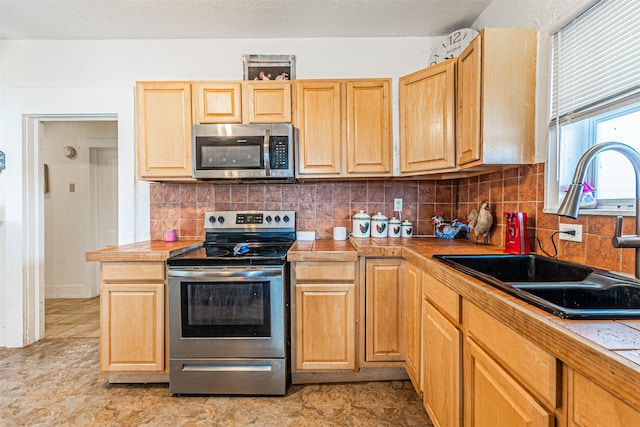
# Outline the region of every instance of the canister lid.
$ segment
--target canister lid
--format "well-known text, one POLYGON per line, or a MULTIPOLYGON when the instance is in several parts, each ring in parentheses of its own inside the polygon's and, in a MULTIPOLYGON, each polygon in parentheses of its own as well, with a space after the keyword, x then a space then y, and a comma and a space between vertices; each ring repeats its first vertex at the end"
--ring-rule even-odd
POLYGON ((384 214, 383 216, 382 212, 377 212, 377 214, 372 217, 372 220, 379 221, 387 221, 388 219, 384 214))
POLYGON ((367 220, 371 218, 368 214, 363 211, 365 210, 360 210, 359 213, 358 213, 353 216, 353 219, 360 220, 367 220))

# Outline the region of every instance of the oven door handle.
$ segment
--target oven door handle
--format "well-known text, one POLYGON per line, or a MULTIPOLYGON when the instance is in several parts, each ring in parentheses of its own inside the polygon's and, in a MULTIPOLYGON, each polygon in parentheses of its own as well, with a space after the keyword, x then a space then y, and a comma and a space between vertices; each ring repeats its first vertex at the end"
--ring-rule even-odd
POLYGON ((201 278, 205 279, 220 278, 231 278, 235 277, 240 278, 252 278, 273 277, 282 276, 282 268, 266 269, 259 269, 255 270, 247 269, 235 269, 223 268, 209 269, 205 268, 189 269, 180 269, 172 268, 168 270, 168 277, 185 278, 201 278))
POLYGON ((220 365, 216 364, 188 364, 184 363, 182 367, 182 371, 211 372, 269 372, 273 370, 273 366, 269 365, 243 364, 224 364, 220 365))

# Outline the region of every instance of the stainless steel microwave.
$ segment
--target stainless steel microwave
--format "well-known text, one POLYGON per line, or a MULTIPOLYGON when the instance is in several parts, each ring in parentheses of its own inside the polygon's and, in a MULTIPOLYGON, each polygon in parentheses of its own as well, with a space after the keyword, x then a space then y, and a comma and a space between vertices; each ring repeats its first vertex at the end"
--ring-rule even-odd
POLYGON ((193 164, 193 177, 200 179, 239 179, 243 178, 260 179, 285 179, 294 177, 293 152, 293 128, 291 124, 200 124, 193 126, 192 132, 193 164))

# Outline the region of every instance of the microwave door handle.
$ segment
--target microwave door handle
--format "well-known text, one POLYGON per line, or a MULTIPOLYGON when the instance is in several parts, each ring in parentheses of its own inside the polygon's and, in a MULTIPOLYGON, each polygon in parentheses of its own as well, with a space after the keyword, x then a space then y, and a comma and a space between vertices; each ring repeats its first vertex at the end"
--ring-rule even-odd
POLYGON ((269 145, 270 139, 270 129, 266 129, 264 135, 263 147, 264 157, 264 164, 265 174, 268 178, 270 175, 270 143, 269 145))

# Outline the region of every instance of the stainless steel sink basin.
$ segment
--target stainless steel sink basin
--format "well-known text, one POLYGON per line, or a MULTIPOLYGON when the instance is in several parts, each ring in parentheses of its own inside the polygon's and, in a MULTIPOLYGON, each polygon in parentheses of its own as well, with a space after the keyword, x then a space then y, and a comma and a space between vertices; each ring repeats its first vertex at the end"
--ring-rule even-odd
POLYGON ((600 269, 533 254, 519 255, 497 254, 499 255, 433 255, 434 258, 462 272, 500 289, 520 299, 537 306, 561 318, 574 319, 607 319, 640 318, 640 283, 600 269))

